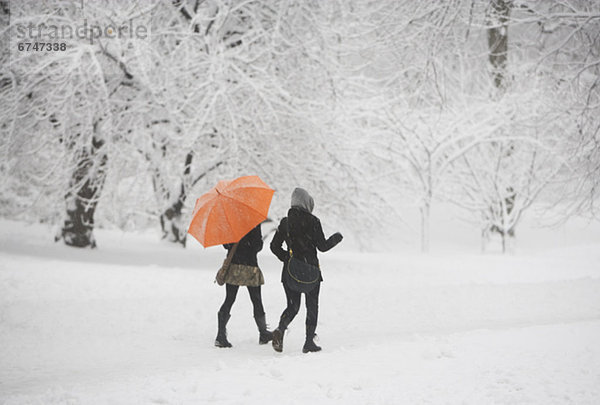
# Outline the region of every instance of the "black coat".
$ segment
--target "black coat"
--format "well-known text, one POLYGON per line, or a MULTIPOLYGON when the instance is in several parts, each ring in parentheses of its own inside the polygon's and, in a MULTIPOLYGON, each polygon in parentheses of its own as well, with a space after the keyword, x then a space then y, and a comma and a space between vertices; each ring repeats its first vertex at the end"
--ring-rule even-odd
POLYGON ((320 266, 317 256, 317 249, 322 252, 326 252, 338 244, 342 239, 342 235, 337 232, 326 240, 319 219, 308 211, 293 206, 288 212, 288 216, 282 219, 272 240, 270 246, 271 251, 284 263, 284 271, 289 259, 289 249, 291 248, 294 257, 316 266, 320 266), (286 243, 288 250, 283 249, 283 242, 286 243))
MULTIPOLYGON (((263 247, 263 243, 261 229, 261 225, 259 224, 244 236, 238 243, 237 249, 232 259, 232 263, 251 266, 258 266, 257 258, 257 254, 263 247)), ((234 244, 223 245, 229 252, 234 244)))

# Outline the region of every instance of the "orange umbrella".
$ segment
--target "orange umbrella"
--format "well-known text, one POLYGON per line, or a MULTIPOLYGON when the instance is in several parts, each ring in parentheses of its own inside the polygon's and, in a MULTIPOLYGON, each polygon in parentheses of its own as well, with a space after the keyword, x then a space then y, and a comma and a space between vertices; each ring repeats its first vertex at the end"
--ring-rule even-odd
POLYGON ((201 243, 204 247, 237 242, 252 229, 266 219, 274 191, 257 176, 246 176, 231 180, 222 180, 209 191, 197 199, 188 232, 201 243))

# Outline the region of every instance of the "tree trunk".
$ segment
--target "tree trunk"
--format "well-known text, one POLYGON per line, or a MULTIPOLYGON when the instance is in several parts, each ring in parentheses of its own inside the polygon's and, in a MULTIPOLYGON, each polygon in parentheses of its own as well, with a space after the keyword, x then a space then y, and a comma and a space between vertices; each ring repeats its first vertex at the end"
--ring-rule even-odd
MULTIPOLYGON (((176 200, 169 204, 167 208, 162 213, 159 218, 162 232, 162 238, 175 243, 181 243, 185 248, 187 237, 187 224, 183 222, 182 210, 187 199, 189 190, 194 187, 197 183, 213 170, 219 167, 224 162, 218 162, 199 175, 194 179, 191 178, 191 166, 194 154, 191 150, 186 156, 183 174, 180 187, 180 191, 176 200)), ((159 173, 154 178, 155 192, 160 182, 159 173)))
POLYGON ((159 217, 163 236, 162 238, 175 243, 181 243, 185 248, 187 237, 187 228, 182 219, 182 209, 187 198, 187 191, 185 186, 186 178, 189 177, 193 155, 190 151, 186 156, 183 176, 178 197, 159 217))
POLYGON ((187 236, 187 229, 182 219, 182 210, 187 196, 185 190, 184 184, 182 182, 180 193, 177 200, 168 207, 160 216, 160 222, 163 235, 162 238, 175 243, 181 243, 185 248, 187 236))
POLYGON ((489 17, 491 26, 487 31, 490 64, 492 65, 493 71, 494 84, 498 89, 502 89, 505 85, 505 80, 507 63, 508 47, 508 28, 507 23, 510 15, 511 7, 509 0, 490 0, 491 12, 489 17))
POLYGON ((487 223, 482 227, 481 232, 481 243, 480 247, 481 249, 481 253, 485 253, 489 236, 490 227, 487 223))
POLYGON ((421 249, 422 253, 429 253, 429 225, 430 207, 430 203, 426 203, 420 208, 421 220, 421 249))
MULTIPOLYGON (((506 79, 508 55, 508 23, 510 16, 512 4, 512 0, 490 0, 490 13, 488 17, 491 26, 487 31, 489 59, 491 65, 494 84, 501 94, 505 89, 507 84, 506 79)), ((508 229, 503 225, 503 229, 493 226, 490 228, 490 232, 499 232, 502 242, 502 252, 506 254, 507 236, 512 237, 513 231, 508 229)), ((512 208, 508 198, 504 201, 499 201, 498 204, 502 208, 505 203, 508 207, 508 214, 512 208)), ((506 153, 506 157, 511 156, 513 147, 511 144, 505 152, 499 149, 498 153, 506 153)), ((503 224, 505 223, 505 218, 503 218, 503 224)), ((493 143, 492 147, 496 147, 493 143)), ((512 198, 514 202, 514 196, 512 198)))
POLYGON ((105 142, 97 138, 96 128, 94 124, 94 134, 91 148, 82 150, 76 167, 72 175, 69 186, 69 191, 65 194, 66 210, 66 218, 59 234, 55 237, 55 241, 63 239, 66 245, 76 247, 85 247, 96 248, 96 242, 93 234, 95 210, 106 178, 106 168, 108 156, 101 150, 105 142))

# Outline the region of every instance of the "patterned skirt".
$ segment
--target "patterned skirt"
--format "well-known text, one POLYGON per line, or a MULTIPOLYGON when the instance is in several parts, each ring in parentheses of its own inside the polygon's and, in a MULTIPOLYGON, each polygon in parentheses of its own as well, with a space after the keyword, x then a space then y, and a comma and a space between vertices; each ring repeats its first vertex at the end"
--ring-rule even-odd
POLYGON ((263 274, 259 267, 246 265, 236 264, 231 264, 229 268, 225 277, 225 283, 234 285, 243 286, 249 286, 256 287, 264 284, 264 279, 263 274))

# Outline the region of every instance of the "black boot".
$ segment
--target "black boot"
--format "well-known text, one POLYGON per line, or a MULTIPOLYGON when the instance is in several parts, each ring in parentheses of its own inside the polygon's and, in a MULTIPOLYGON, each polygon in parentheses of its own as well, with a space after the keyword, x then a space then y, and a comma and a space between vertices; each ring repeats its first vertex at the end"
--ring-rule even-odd
POLYGON ((219 312, 218 315, 218 332, 217 336, 215 340, 215 346, 222 348, 228 348, 232 347, 231 343, 227 340, 226 325, 230 318, 230 314, 226 314, 219 312))
POLYGON ((259 331, 259 344, 264 345, 262 344, 267 344, 269 342, 273 339, 273 334, 272 332, 267 330, 267 327, 265 318, 265 314, 260 315, 262 316, 255 317, 255 321, 259 331))
POLYGON ((322 348, 314 343, 314 337, 316 336, 315 332, 316 328, 316 325, 306 325, 306 338, 305 343, 302 349, 303 353, 316 352, 320 351, 322 348))
POLYGON ((285 329, 281 329, 281 327, 276 328, 272 333, 272 345, 273 349, 277 352, 282 352, 283 348, 283 341, 284 333, 285 329))

